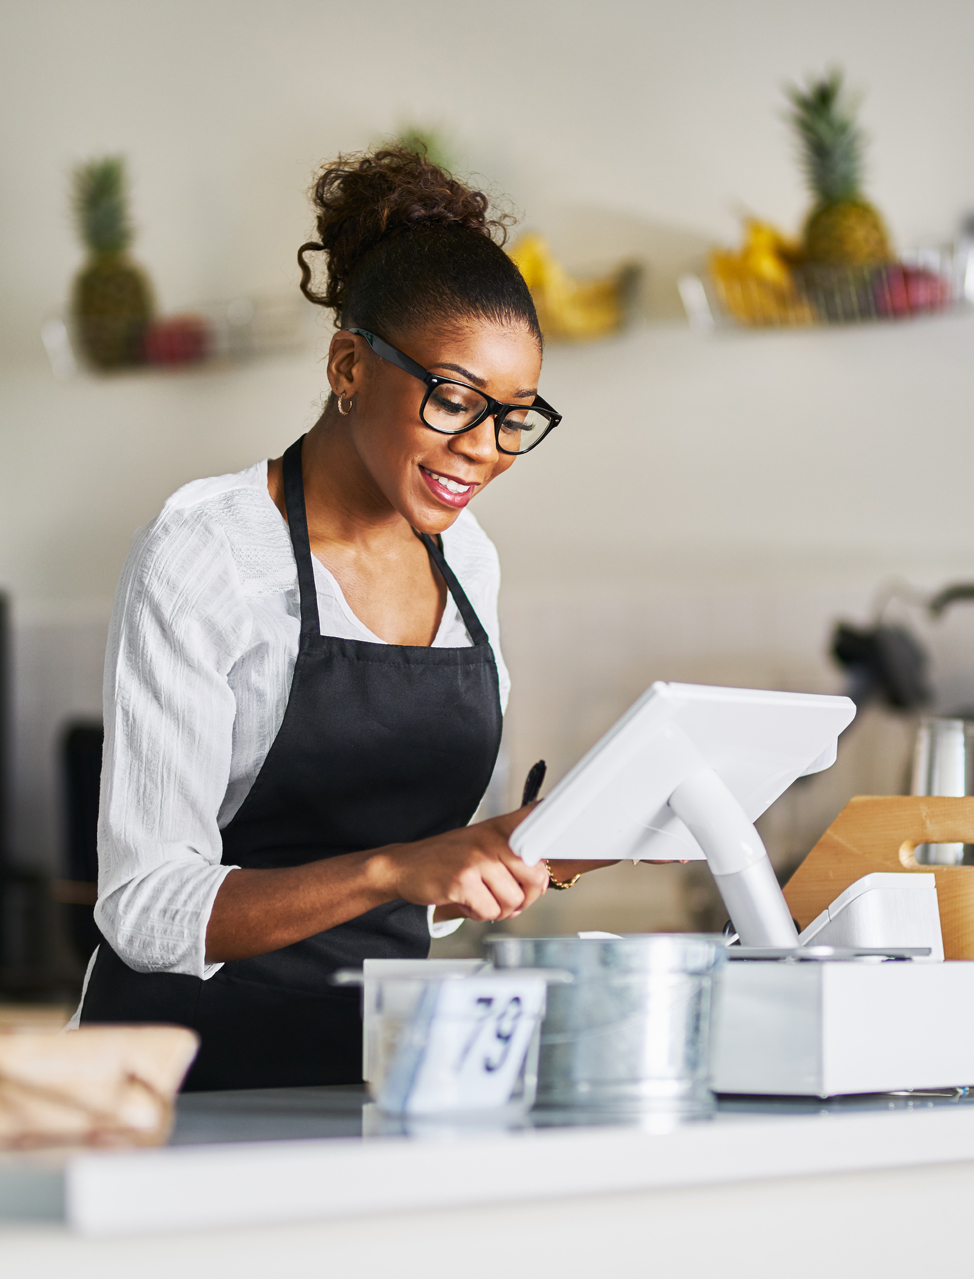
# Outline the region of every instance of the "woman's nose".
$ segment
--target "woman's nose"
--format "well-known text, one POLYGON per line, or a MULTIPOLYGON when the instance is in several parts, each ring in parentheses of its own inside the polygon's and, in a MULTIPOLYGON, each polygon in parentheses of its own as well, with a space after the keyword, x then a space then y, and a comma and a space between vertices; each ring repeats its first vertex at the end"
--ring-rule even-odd
POLYGON ((498 456, 494 420, 492 416, 487 418, 473 429, 455 437, 450 443, 451 451, 470 460, 481 464, 495 462, 498 456))

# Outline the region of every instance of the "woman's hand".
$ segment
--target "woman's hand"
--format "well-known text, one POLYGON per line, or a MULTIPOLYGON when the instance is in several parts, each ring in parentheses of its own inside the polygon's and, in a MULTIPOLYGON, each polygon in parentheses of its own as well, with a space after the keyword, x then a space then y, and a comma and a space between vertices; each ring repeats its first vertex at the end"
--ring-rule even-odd
POLYGON ((513 918, 534 903, 547 888, 548 875, 543 863, 530 868, 509 848, 508 837, 532 809, 530 805, 515 812, 414 843, 377 850, 370 859, 370 869, 384 893, 420 905, 435 905, 437 921, 459 918, 492 921, 513 918))
POLYGON ((440 919, 463 917, 490 921, 510 918, 530 906, 545 890, 549 879, 543 864, 528 868, 510 848, 507 837, 530 812, 528 808, 425 840, 328 858, 294 867, 275 869, 233 869, 223 880, 213 904, 206 932, 206 957, 210 963, 250 958, 287 946, 355 918, 384 903, 400 899, 422 906, 435 905, 440 919))

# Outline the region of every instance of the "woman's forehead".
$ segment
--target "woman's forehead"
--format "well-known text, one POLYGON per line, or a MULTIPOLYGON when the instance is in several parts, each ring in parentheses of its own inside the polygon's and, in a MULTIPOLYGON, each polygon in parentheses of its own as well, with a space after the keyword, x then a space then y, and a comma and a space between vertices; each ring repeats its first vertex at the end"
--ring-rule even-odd
POLYGON ((522 325, 505 325, 483 321, 472 321, 466 324, 413 336, 407 353, 431 371, 460 378, 484 389, 499 379, 509 385, 515 384, 526 392, 535 391, 542 361, 541 351, 536 336, 522 325))

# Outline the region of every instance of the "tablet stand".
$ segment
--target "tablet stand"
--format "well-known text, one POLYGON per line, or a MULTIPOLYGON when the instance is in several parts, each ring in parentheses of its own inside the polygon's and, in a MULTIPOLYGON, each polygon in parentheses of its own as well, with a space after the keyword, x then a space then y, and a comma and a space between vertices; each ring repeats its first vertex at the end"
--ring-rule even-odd
POLYGON ((676 787, 669 800, 669 806, 688 828, 703 850, 719 891, 742 944, 753 947, 793 948, 798 946, 798 935, 792 917, 759 834, 730 790, 713 769, 702 769, 692 773, 676 787))

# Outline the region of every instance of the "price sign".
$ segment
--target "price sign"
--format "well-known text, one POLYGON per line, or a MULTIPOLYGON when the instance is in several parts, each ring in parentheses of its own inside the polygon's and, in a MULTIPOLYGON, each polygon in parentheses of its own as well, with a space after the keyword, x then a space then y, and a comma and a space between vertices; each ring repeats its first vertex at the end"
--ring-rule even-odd
POLYGON ((415 1114, 481 1110, 504 1106, 511 1098, 537 1027, 544 1014, 546 985, 543 977, 492 973, 428 983, 409 1024, 404 1030, 378 1099, 380 1107, 390 1113, 415 1114))

